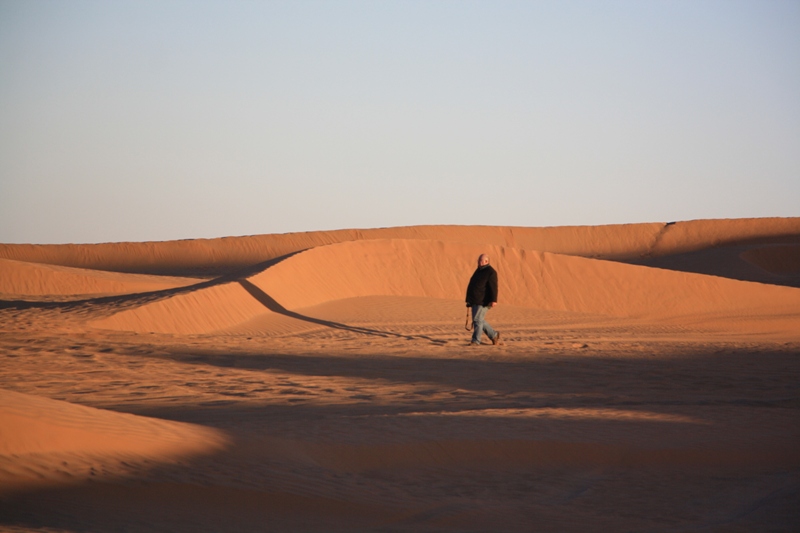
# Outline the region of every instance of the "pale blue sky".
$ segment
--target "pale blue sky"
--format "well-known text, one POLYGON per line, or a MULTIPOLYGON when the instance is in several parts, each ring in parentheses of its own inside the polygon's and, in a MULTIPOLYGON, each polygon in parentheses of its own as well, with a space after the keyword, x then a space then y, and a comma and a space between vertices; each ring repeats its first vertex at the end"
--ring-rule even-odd
POLYGON ((465 224, 545 226, 800 215, 800 1, 533 1, 529 2, 411 1, 320 2, 70 1, 0 1, 0 241, 45 243, 158 240, 422 224, 465 224))

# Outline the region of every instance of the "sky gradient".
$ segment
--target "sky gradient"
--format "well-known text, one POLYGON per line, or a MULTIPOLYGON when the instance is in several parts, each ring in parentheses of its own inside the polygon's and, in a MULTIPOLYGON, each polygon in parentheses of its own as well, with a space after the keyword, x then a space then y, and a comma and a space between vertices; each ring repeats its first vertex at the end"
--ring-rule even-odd
POLYGON ((800 1, 743 1, 376 2, 0 1, 0 242, 54 243, 162 240, 318 230, 428 224, 550 226, 800 215, 800 1))

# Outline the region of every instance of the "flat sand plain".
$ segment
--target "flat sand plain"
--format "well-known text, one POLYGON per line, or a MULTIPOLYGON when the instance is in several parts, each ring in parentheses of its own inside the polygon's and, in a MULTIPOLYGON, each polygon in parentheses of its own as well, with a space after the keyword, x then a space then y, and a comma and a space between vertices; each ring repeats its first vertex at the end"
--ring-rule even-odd
POLYGON ((430 226, 322 232, 166 242, 83 245, 0 245, 0 530, 63 532, 106 531, 304 531, 469 532, 536 531, 798 531, 800 516, 800 218, 785 218, 546 228, 430 226), (479 253, 488 253, 500 276, 500 303, 487 316, 506 342, 503 346, 469 346, 463 294, 479 253))

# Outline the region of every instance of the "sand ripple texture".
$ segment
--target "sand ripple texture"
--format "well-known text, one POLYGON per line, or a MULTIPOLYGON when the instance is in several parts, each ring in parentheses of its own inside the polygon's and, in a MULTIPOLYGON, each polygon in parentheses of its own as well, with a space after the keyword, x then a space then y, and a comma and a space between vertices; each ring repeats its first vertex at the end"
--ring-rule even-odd
POLYGON ((304 233, 165 242, 82 245, 0 245, 0 531, 460 531, 797 531, 800 510, 800 218, 781 218, 551 228, 428 226, 304 233), (500 277, 500 304, 487 315, 506 344, 468 347, 463 294, 479 253, 488 253, 500 277))

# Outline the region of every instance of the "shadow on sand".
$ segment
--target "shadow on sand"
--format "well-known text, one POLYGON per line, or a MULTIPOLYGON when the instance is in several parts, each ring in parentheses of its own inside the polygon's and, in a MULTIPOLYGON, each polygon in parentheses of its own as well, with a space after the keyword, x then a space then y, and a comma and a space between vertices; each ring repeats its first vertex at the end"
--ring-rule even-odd
POLYGON ((265 307, 275 313, 306 322, 336 329, 348 331, 359 334, 377 336, 387 338, 391 337, 409 340, 413 340, 417 339, 426 340, 434 344, 443 345, 447 341, 436 339, 422 335, 409 335, 348 325, 336 322, 316 318, 305 315, 289 310, 284 307, 254 284, 246 279, 239 279, 238 282, 245 290, 265 307))

